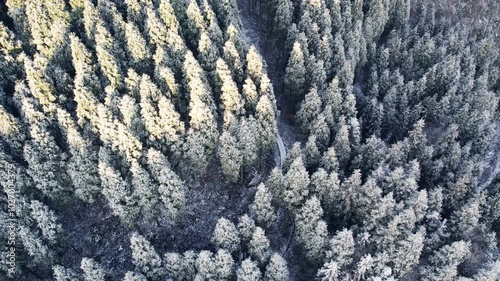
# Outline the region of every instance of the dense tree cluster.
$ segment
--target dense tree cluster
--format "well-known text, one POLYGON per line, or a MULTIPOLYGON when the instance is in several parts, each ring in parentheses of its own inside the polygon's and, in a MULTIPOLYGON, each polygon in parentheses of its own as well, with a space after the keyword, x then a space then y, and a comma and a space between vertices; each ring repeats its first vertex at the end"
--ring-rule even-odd
MULTIPOLYGON (((303 142, 293 145, 283 166, 271 173, 269 184, 292 214, 296 229, 295 239, 303 250, 309 266, 318 268, 317 277, 322 280, 473 280, 498 279, 498 228, 492 224, 489 212, 495 208, 496 190, 491 181, 495 176, 485 158, 488 153, 496 153, 498 133, 499 74, 498 14, 481 11, 486 21, 479 24, 463 8, 476 6, 468 1, 460 7, 446 7, 451 1, 356 0, 321 1, 276 0, 263 12, 272 18, 274 33, 284 50, 284 90, 303 135, 303 142), (462 22, 448 14, 463 14, 462 22)), ((498 8, 496 4, 490 3, 493 10, 498 8)))
POLYGON ((9 0, 0 5, 0 225, 0 276, 14 280, 98 281, 223 280, 253 281, 320 280, 499 280, 500 182, 499 170, 500 92, 499 4, 494 1, 408 0, 252 0, 238 4, 269 27, 266 34, 279 51, 264 57, 246 34, 236 0, 9 0), (189 207, 193 189, 214 178, 227 192, 230 205, 238 205, 236 213, 217 216, 205 224, 205 247, 181 245, 178 250, 157 238, 175 234, 154 233, 155 229, 192 228, 183 220, 195 213, 189 207), (110 239, 124 239, 124 244, 110 250, 120 256, 120 272, 110 266, 99 251, 75 248, 75 241, 82 239, 98 242, 101 238, 97 225, 116 219, 110 239), (279 109, 294 117, 297 130, 282 164, 270 166, 278 133, 279 109), (110 217, 90 226, 83 220, 97 211, 110 217), (85 238, 71 232, 81 222, 85 238), (279 90, 281 106, 276 105, 274 87, 279 90), (16 255, 15 271, 10 270, 13 249, 16 255), (278 71, 267 73, 270 62, 278 71), (79 256, 67 257, 69 248, 79 256), (5 243, 15 240, 15 249, 5 243))
MULTIPOLYGON (((247 44, 243 37, 235 1, 186 1, 170 0, 146 1, 83 0, 9 1, 1 4, 0 41, 0 162, 2 178, 15 180, 3 182, 2 202, 7 203, 9 193, 14 192, 23 218, 19 221, 18 260, 29 261, 21 264, 12 278, 19 278, 27 272, 38 270, 38 266, 61 263, 57 256, 65 247, 63 229, 54 210, 68 208, 76 198, 86 203, 88 208, 108 208, 129 228, 141 223, 176 222, 184 212, 188 182, 203 177, 211 163, 220 163, 228 183, 242 182, 270 153, 277 133, 275 97, 262 58, 254 47, 247 44)), ((151 252, 151 246, 138 236, 132 236, 133 258, 139 272, 127 274, 126 280, 139 280, 164 276, 160 257, 144 256, 138 252, 151 252)), ((81 261, 84 275, 75 278, 74 270, 60 266, 54 267, 55 276, 60 280, 104 280, 106 274, 97 261, 89 258, 81 261)), ((214 258, 215 264, 228 264, 228 252, 220 252, 214 258)), ((0 216, 3 226, 9 217, 8 204, 2 204, 0 216)), ((259 211, 259 221, 273 219, 266 210, 259 211)), ((230 267, 219 274, 220 279, 229 278, 230 267)), ((6 241, 9 234, 3 228, 0 238, 6 241)), ((2 269, 6 269, 6 260, 2 254, 2 269)), ((269 203, 256 208, 271 208, 269 203)))

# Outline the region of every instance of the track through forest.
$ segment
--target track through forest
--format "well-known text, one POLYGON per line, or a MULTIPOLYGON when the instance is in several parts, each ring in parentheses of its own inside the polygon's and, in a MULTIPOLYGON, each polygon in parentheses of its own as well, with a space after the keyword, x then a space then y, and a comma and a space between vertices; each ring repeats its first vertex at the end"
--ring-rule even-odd
POLYGON ((250 11, 247 2, 243 0, 238 0, 238 6, 240 13, 240 18, 242 22, 242 29, 248 45, 255 45, 267 64, 267 72, 273 85, 277 107, 280 113, 277 119, 278 130, 277 145, 280 153, 280 157, 279 161, 283 161, 286 155, 286 149, 290 148, 294 142, 298 139, 298 133, 293 123, 292 113, 293 109, 284 91, 284 62, 280 56, 277 38, 271 35, 268 22, 259 15, 257 11, 250 11))

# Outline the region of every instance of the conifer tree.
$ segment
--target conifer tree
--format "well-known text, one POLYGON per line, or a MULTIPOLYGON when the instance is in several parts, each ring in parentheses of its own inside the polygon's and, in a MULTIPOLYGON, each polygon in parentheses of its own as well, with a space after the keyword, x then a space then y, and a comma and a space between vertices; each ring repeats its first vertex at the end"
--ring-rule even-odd
POLYGON ((40 236, 34 233, 27 227, 23 225, 20 225, 18 235, 24 251, 28 253, 29 257, 31 257, 34 263, 39 264, 50 264, 54 260, 55 256, 55 252, 44 242, 40 236))
POLYGON ((289 273, 286 262, 282 256, 276 253, 274 253, 271 257, 269 262, 266 268, 264 276, 266 280, 271 281, 282 281, 289 280, 289 273))
POLYGON ((323 209, 321 208, 320 201, 314 196, 313 196, 305 202, 301 208, 297 211, 296 218, 297 241, 301 244, 305 251, 305 254, 309 261, 316 262, 320 261, 324 258, 325 248, 328 242, 327 238, 328 232, 326 223, 321 218, 323 214, 323 209))
POLYGON ((245 98, 245 103, 246 109, 250 112, 255 112, 255 108, 256 108, 259 97, 256 86, 255 85, 251 78, 247 78, 244 85, 243 86, 243 95, 245 98))
POLYGON ((148 277, 154 279, 159 278, 164 275, 164 269, 162 266, 162 261, 160 257, 154 248, 147 239, 137 233, 133 233, 130 238, 130 242, 132 253, 133 262, 137 269, 148 277))
POLYGON ((309 136, 304 149, 304 153, 305 163, 307 167, 312 167, 316 166, 319 162, 320 161, 321 153, 317 145, 317 138, 315 134, 314 134, 309 135, 309 136))
POLYGON ((190 127, 187 133, 187 137, 185 145, 184 155, 191 165, 190 169, 199 174, 205 171, 212 153, 215 148, 218 134, 216 122, 214 101, 211 95, 211 91, 203 71, 191 53, 187 53, 184 65, 184 75, 189 95, 189 107, 190 127))
POLYGON ((281 202, 283 193, 284 191, 283 181, 283 177, 281 169, 278 167, 274 167, 271 171, 271 172, 265 184, 265 186, 269 188, 268 189, 272 197, 274 202, 281 202))
POLYGON ((233 273, 234 261, 230 253, 227 251, 223 249, 219 249, 215 256, 214 260, 215 259, 214 263, 216 268, 216 272, 215 275, 217 276, 217 280, 230 280, 231 277, 233 273))
POLYGON ((227 178, 229 182, 238 182, 240 178, 241 171, 243 162, 243 158, 240 151, 238 147, 237 139, 228 132, 226 131, 221 134, 219 141, 219 146, 218 153, 221 163, 224 174, 227 178))
POLYGON ((46 196, 52 198, 67 199, 68 192, 73 189, 66 173, 66 164, 67 156, 56 143, 55 139, 50 133, 49 129, 50 123, 36 107, 36 103, 33 99, 25 98, 22 101, 22 106, 25 122, 31 122, 30 130, 31 140, 26 143, 24 147, 24 157, 29 166, 27 172, 32 177, 35 182, 35 186, 46 196))
POLYGON ((241 217, 240 218, 238 224, 238 230, 241 241, 246 242, 250 241, 254 232, 255 227, 255 223, 253 219, 252 219, 246 214, 241 217))
POLYGON ((217 61, 217 65, 216 70, 218 78, 221 82, 220 86, 221 96, 222 103, 224 111, 224 124, 226 128, 230 126, 234 122, 233 119, 240 115, 244 114, 244 103, 237 86, 232 77, 227 65, 220 57, 217 61))
POLYGON ((53 275, 56 281, 81 281, 82 279, 79 274, 74 271, 73 270, 59 265, 55 265, 52 269, 53 269, 53 275))
POLYGON ((273 103, 267 95, 262 95, 260 98, 256 108, 256 119, 258 127, 258 130, 260 137, 261 154, 267 152, 275 143, 277 132, 276 113, 273 107, 273 103))
POLYGON ((284 181, 284 188, 283 199, 287 205, 289 209, 298 208, 302 202, 309 194, 309 189, 308 189, 310 181, 309 176, 306 170, 302 161, 301 157, 299 155, 292 163, 288 171, 285 176, 284 181))
POLYGON ((442 247, 431 256, 429 264, 421 269, 421 276, 422 280, 430 281, 439 280, 453 280, 457 275, 457 266, 461 264, 470 253, 470 242, 458 241, 442 247))
POLYGON ((262 275, 257 264, 249 258, 246 258, 241 264, 237 271, 237 280, 240 281, 256 281, 261 280, 262 275))
POLYGON ((298 112, 297 113, 297 117, 299 121, 304 132, 309 132, 311 128, 313 123, 321 112, 322 110, 322 103, 320 97, 319 97, 317 88, 313 87, 305 97, 298 112))
POLYGON ((165 269, 166 275, 168 278, 172 278, 176 280, 182 280, 183 274, 182 269, 183 271, 183 259, 182 255, 178 253, 169 252, 163 255, 163 262, 165 269))
POLYGON ((270 256, 270 249, 269 251, 270 243, 268 238, 267 238, 263 229, 259 227, 256 227, 253 233, 252 238, 249 243, 249 252, 252 257, 262 265, 266 263, 270 256))
POLYGON ((327 259, 332 259, 337 263, 339 267, 342 267, 351 264, 354 252, 355 242, 353 236, 352 230, 343 229, 342 231, 337 232, 335 236, 329 241, 329 249, 326 253, 327 259))
POLYGON ((36 200, 32 200, 30 204, 31 217, 36 223, 38 227, 42 233, 42 237, 51 245, 57 245, 61 240, 63 233, 62 225, 58 223, 58 220, 54 212, 41 202, 36 200))
POLYGON ((81 268, 84 274, 84 281, 105 281, 106 279, 107 273, 105 269, 97 262, 94 259, 90 258, 83 258, 81 262, 81 268))
MULTIPOLYGON (((149 136, 152 141, 158 140, 170 146, 178 144, 185 132, 185 128, 184 124, 180 119, 180 115, 176 110, 170 98, 165 96, 161 92, 145 73, 141 79, 139 87, 141 111, 142 118, 146 129, 149 133, 149 136)), ((174 146, 171 150, 175 150, 174 146)))
POLYGON ((218 55, 217 49, 206 31, 201 33, 198 45, 198 50, 199 54, 198 59, 202 68, 210 75, 216 68, 216 63, 218 55))
POLYGON ((218 221, 213 234, 212 241, 218 248, 224 249, 232 253, 238 250, 240 246, 240 239, 238 236, 238 231, 236 227, 233 223, 228 220, 224 218, 220 218, 218 221))
MULTIPOLYGON (((243 62, 239 52, 234 42, 228 39, 223 46, 223 57, 225 61, 229 67, 236 82, 240 85, 243 83, 244 77, 243 62)), ((249 79, 251 78, 246 78, 249 79)))
POLYGON ((215 277, 215 272, 217 269, 215 265, 214 257, 212 252, 204 250, 202 251, 201 251, 196 259, 196 266, 197 272, 196 276, 194 280, 209 280, 215 277))
POLYGON ((307 92, 306 83, 306 74, 305 59, 306 59, 301 46, 299 42, 296 41, 293 46, 288 63, 286 68, 285 81, 285 89, 287 93, 291 98, 295 100, 299 100, 303 98, 307 92))
POLYGON ((65 8, 66 8, 65 2, 60 0, 47 2, 30 1, 32 0, 26 2, 26 15, 30 15, 27 19, 30 28, 30 32, 38 51, 47 58, 50 59, 55 53, 63 48, 65 42, 69 26, 69 14, 65 8))
POLYGON ((127 48, 130 55, 132 59, 132 65, 137 69, 141 71, 147 70, 151 56, 151 52, 148 46, 146 41, 135 24, 129 22, 126 23, 125 32, 127 44, 127 48))
POLYGON ((249 49, 247 55, 246 54, 247 72, 247 77, 252 79, 258 87, 260 84, 262 75, 263 75, 265 70, 265 66, 262 58, 258 52, 255 46, 252 45, 249 49))
POLYGON ((241 156, 243 160, 243 164, 248 166, 254 164, 257 159, 259 151, 260 141, 259 136, 255 134, 259 129, 257 121, 253 116, 249 116, 248 118, 242 117, 240 122, 238 139, 240 144, 240 150, 241 156))
MULTIPOLYGON (((281 35, 283 38, 283 34, 285 35, 292 23, 294 10, 292 1, 288 0, 279 0, 276 4, 276 12, 274 18, 274 25, 276 29, 276 33, 281 35)), ((281 39, 284 40, 284 38, 281 39)))
POLYGON ((118 216, 126 224, 132 224, 136 220, 140 210, 136 206, 136 199, 132 192, 132 189, 128 182, 124 180, 120 172, 111 164, 115 161, 113 158, 109 149, 101 147, 99 154, 99 160, 98 169, 103 189, 102 192, 106 198, 114 214, 118 216))
POLYGON ((340 127, 335 137, 333 146, 338 157, 339 162, 339 166, 342 170, 346 167, 350 158, 351 151, 351 147, 349 137, 349 131, 348 126, 342 118, 340 123, 340 127))
POLYGON ((100 184, 100 180, 98 172, 98 152, 91 146, 87 144, 88 140, 84 139, 68 112, 58 109, 57 112, 59 124, 62 132, 66 135, 66 139, 70 149, 72 156, 68 163, 68 173, 75 188, 75 195, 86 202, 92 203, 96 195, 101 189, 100 184))
POLYGON ((147 281, 147 278, 143 275, 139 273, 128 271, 125 275, 123 281, 147 281))
POLYGON ((287 153, 286 158, 283 164, 282 169, 283 172, 287 172, 289 169, 291 165, 295 160, 296 158, 300 157, 302 160, 303 161, 301 146, 300 142, 295 142, 292 146, 292 147, 287 153))
POLYGON ((257 223, 265 227, 268 227, 275 221, 276 217, 274 208, 271 203, 272 199, 272 196, 266 186, 262 182, 258 187, 255 196, 254 200, 250 208, 255 215, 257 223))

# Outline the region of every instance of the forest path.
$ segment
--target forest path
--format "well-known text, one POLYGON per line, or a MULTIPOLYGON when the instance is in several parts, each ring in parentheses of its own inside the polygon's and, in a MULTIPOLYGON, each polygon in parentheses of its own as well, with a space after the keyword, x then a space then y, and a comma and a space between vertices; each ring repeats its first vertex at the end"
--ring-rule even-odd
POLYGON ((275 93, 277 107, 280 113, 277 119, 278 135, 276 140, 279 153, 279 158, 276 159, 277 164, 282 164, 286 156, 286 150, 291 147, 298 137, 298 132, 293 123, 293 118, 290 112, 293 112, 293 109, 289 102, 289 100, 284 92, 284 63, 280 57, 279 44, 276 36, 272 35, 269 30, 269 26, 266 20, 255 12, 249 10, 248 5, 248 1, 244 0, 238 0, 238 6, 242 23, 242 31, 245 39, 248 46, 254 45, 257 49, 267 64, 267 73, 273 85, 274 95, 275 93))

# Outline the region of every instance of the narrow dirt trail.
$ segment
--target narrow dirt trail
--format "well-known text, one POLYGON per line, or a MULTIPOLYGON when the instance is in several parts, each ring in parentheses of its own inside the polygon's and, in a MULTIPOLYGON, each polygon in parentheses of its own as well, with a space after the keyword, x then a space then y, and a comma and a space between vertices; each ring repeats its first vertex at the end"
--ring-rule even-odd
POLYGON ((267 72, 272 82, 278 109, 281 112, 277 119, 279 135, 277 141, 280 152, 280 157, 284 158, 286 154, 286 149, 290 148, 297 139, 298 133, 293 123, 293 120, 288 113, 293 111, 288 104, 288 100, 284 91, 284 67, 283 63, 280 59, 277 38, 270 33, 265 20, 260 17, 257 13, 249 11, 247 1, 243 0, 238 0, 238 6, 240 13, 240 18, 242 22, 242 31, 248 46, 254 45, 262 56, 267 64, 267 72), (280 139, 283 142, 280 144, 280 139))

